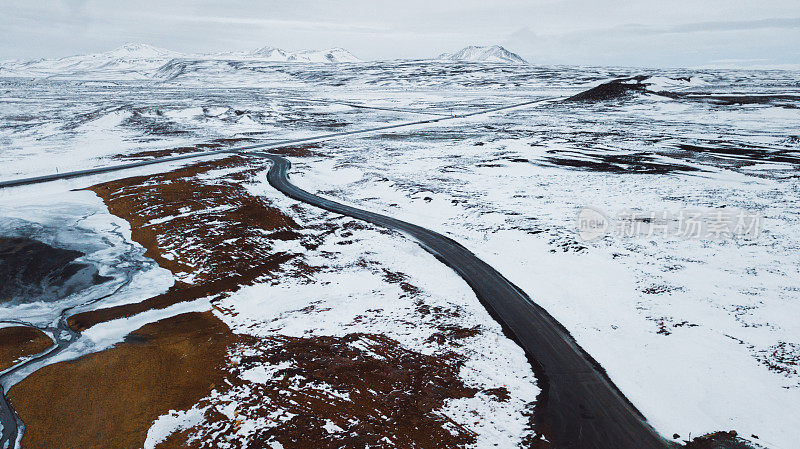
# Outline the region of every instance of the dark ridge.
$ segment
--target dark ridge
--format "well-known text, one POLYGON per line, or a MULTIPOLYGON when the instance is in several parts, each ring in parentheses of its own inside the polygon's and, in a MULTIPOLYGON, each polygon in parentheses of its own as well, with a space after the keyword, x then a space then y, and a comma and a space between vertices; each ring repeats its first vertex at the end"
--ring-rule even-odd
POLYGON ((637 173, 642 174, 665 174, 675 172, 689 172, 700 171, 698 167, 682 164, 661 162, 644 153, 630 154, 598 154, 586 155, 582 158, 575 158, 555 153, 544 158, 548 162, 554 165, 580 170, 604 172, 619 174, 637 173))
POLYGON ((54 301, 93 285, 102 283, 111 279, 100 275, 95 266, 74 261, 85 254, 79 251, 57 248, 32 239, 12 237, 0 237, 0 302, 17 301, 21 302, 36 301, 54 301))
POLYGON ((703 145, 689 144, 679 144, 678 146, 681 151, 686 152, 690 155, 703 154, 739 160, 745 162, 753 164, 766 161, 770 162, 783 163, 800 164, 800 153, 792 150, 767 148, 754 146, 728 143, 720 143, 718 144, 703 145))
POLYGON ((636 93, 643 93, 647 92, 646 86, 641 82, 649 77, 642 75, 640 76, 617 79, 597 86, 588 90, 575 95, 566 99, 566 101, 587 101, 591 102, 602 101, 624 98, 636 93))
POLYGON ((683 98, 694 100, 701 100, 720 105, 750 105, 755 104, 779 106, 789 108, 797 108, 800 101, 800 95, 783 94, 767 95, 755 95, 717 94, 694 93, 683 95, 683 98))

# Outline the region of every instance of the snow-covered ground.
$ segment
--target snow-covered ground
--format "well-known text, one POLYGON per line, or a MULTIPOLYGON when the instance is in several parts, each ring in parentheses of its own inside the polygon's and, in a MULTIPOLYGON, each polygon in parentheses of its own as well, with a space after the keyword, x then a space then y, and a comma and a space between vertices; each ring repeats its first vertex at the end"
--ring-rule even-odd
MULTIPOLYGON (((540 392, 523 350, 505 336, 499 324, 494 322, 464 281, 420 247, 401 236, 342 217, 335 225, 336 232, 326 237, 321 246, 309 251, 295 241, 275 248, 279 251, 305 253, 304 263, 321 269, 307 277, 285 275, 276 282, 250 285, 214 305, 217 314, 235 333, 263 338, 279 335, 293 337, 324 336, 343 336, 357 333, 385 335, 400 343, 403 347, 425 355, 460 359, 464 361, 458 372, 466 385, 483 391, 471 397, 449 400, 438 413, 477 436, 476 447, 515 447, 531 430, 526 415, 540 392), (508 400, 501 401, 487 393, 496 388, 505 388, 510 396, 508 400)), ((263 180, 249 187, 251 192, 269 200, 306 227, 314 228, 331 216, 309 206, 300 207, 274 190, 263 180)), ((245 420, 237 437, 245 441, 257 430, 263 430, 279 423, 259 423, 257 418, 247 421, 248 411, 240 411, 240 419, 245 420)), ((209 402, 222 411, 230 402, 247 403, 245 390, 210 397, 209 402)), ((243 379, 251 381, 256 371, 261 382, 269 380, 280 367, 259 367, 242 373, 243 379)))
MULTIPOLYGON (((240 63, 185 58, 127 75, 55 80, 0 78, 0 179, 29 176, 112 163, 119 154, 148 158, 151 151, 189 147, 208 142, 231 145, 310 136, 420 118, 408 110, 449 115, 553 96, 568 96, 614 78, 647 74, 649 89, 696 95, 673 98, 639 93, 612 101, 557 103, 314 145, 312 155, 292 157, 292 180, 311 191, 420 224, 455 238, 503 273, 558 319, 608 372, 612 379, 664 436, 685 438, 717 430, 733 430, 769 448, 792 449, 800 436, 793 423, 800 420, 800 324, 800 233, 798 169, 800 162, 800 73, 787 71, 645 70, 618 68, 507 66, 454 62, 404 62, 304 65, 242 59, 240 63), (589 243, 577 236, 576 215, 587 205, 611 216, 633 208, 643 212, 738 209, 763 217, 758 238, 690 239, 658 236, 629 238, 613 234, 589 243), (386 108, 381 110, 358 108, 352 104, 386 108)), ((457 325, 485 329, 456 350, 469 361, 461 374, 470 384, 485 387, 505 383, 515 392, 511 402, 483 401, 482 396, 455 401, 443 412, 457 421, 465 409, 491 410, 508 418, 474 428, 479 442, 512 441, 521 436, 523 407, 538 391, 520 350, 504 338, 463 282, 421 250, 400 237, 365 228, 349 236, 330 236, 308 261, 329 267, 311 279, 250 286, 223 300, 220 317, 237 332, 252 335, 339 335, 352 332, 385 333, 416 352, 431 353, 432 345, 424 339, 437 323, 422 320, 404 300, 396 283, 383 281, 375 266, 406 275, 430 304, 461 309, 457 325), (377 297, 381 312, 371 311, 377 297)), ((63 192, 64 199, 81 203, 59 219, 66 227, 90 212, 106 219, 99 236, 117 222, 89 192, 63 192)), ((5 198, 4 210, 35 218, 54 209, 43 199, 5 198)), ((185 417, 162 418, 153 433, 155 439, 172 422, 175 429, 198 417, 190 411, 185 417)), ((292 205, 261 183, 250 187, 292 214, 292 205)))
POLYGON ((332 158, 304 162, 293 180, 307 189, 432 228, 456 238, 519 285, 569 329, 582 345, 605 367, 613 379, 664 435, 697 435, 724 428, 757 435, 771 447, 791 447, 798 435, 783 419, 798 418, 796 404, 800 397, 800 379, 796 364, 798 360, 800 265, 797 255, 800 226, 795 206, 800 192, 792 181, 752 178, 725 171, 702 177, 691 175, 628 175, 569 171, 508 160, 529 158, 536 150, 511 138, 476 147, 471 144, 444 145, 434 155, 424 144, 391 152, 366 149, 375 145, 341 144, 332 158), (576 233, 575 216, 584 205, 610 212, 632 208, 657 211, 725 205, 743 207, 762 213, 766 221, 758 241, 608 237, 598 242, 581 242, 576 233))

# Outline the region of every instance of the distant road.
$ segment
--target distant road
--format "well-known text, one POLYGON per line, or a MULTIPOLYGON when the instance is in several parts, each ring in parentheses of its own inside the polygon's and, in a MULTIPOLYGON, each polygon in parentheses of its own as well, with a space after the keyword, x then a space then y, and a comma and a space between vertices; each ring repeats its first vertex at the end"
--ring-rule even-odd
POLYGON ((421 115, 438 116, 452 117, 452 114, 441 112, 435 112, 409 108, 402 108, 378 106, 373 106, 349 101, 328 99, 317 99, 295 98, 280 96, 266 96, 265 99, 273 99, 287 102, 319 104, 338 105, 348 106, 353 108, 383 111, 405 113, 421 115))
POLYGON ((357 130, 325 134, 306 138, 285 140, 281 141, 200 152, 127 163, 117 164, 107 166, 40 176, 0 181, 0 188, 13 187, 74 178, 164 163, 191 159, 225 153, 272 149, 301 144, 330 140, 342 137, 366 134, 420 125, 430 124, 463 118, 511 109, 552 102, 563 99, 559 97, 544 98, 468 113, 415 121, 403 122, 395 124, 357 130))
POLYGON ((538 400, 535 417, 546 428, 556 449, 660 449, 676 447, 658 435, 641 414, 619 391, 596 361, 579 346, 566 329, 545 310, 534 302, 521 290, 459 243, 445 236, 416 225, 376 213, 366 211, 317 196, 294 185, 288 180, 289 161, 283 157, 260 152, 250 154, 268 159, 273 163, 267 175, 269 184, 291 198, 332 212, 351 217, 404 233, 457 273, 468 283, 487 310, 524 349, 534 366, 539 384, 543 391, 538 400))

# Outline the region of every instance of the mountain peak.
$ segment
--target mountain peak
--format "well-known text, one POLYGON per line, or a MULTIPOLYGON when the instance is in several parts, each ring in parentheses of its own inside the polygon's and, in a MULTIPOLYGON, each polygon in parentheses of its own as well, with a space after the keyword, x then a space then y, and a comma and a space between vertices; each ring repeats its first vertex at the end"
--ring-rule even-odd
POLYGON ((286 53, 282 50, 275 47, 269 46, 264 46, 252 52, 253 55, 261 55, 268 56, 273 54, 274 53, 281 54, 285 54, 286 53))
POLYGON ((248 56, 269 61, 284 62, 302 62, 325 63, 348 62, 360 62, 360 60, 345 49, 337 47, 324 50, 310 50, 288 51, 269 46, 265 46, 250 53, 248 56))
POLYGON ((452 61, 475 62, 492 62, 516 64, 528 64, 523 58, 499 45, 494 45, 490 46, 468 46, 455 53, 451 54, 445 53, 439 56, 438 59, 452 61))
POLYGON ((169 50, 152 46, 148 44, 140 43, 127 43, 119 47, 104 54, 111 56, 127 58, 156 59, 173 57, 179 55, 179 53, 169 50))

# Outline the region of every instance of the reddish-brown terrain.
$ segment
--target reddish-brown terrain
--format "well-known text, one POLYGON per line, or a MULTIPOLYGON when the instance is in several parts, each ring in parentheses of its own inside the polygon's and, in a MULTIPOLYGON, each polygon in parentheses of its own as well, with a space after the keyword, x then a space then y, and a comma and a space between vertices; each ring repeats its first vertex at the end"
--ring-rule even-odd
MULTIPOLYGON (((25 448, 140 448, 154 419, 173 410, 185 410, 205 400, 214 389, 221 395, 247 383, 251 393, 239 405, 242 418, 291 413, 292 417, 251 436, 256 448, 269 442, 280 442, 285 448, 330 447, 409 447, 432 448, 460 447, 473 441, 476 435, 436 412, 448 399, 474 396, 478 390, 466 386, 458 375, 461 359, 457 355, 427 356, 401 347, 396 340, 380 334, 350 334, 343 337, 316 335, 300 338, 277 335, 266 338, 233 335, 211 312, 183 314, 145 326, 111 349, 42 368, 13 388, 9 397, 26 425, 25 448), (271 366, 285 362, 293 365, 263 384, 240 379, 241 372, 256 365, 271 366), (331 433, 322 428, 330 421, 343 431, 331 433)), ((110 211, 131 223, 133 239, 146 247, 146 255, 174 273, 179 280, 169 291, 139 303, 86 312, 71 317, 68 324, 79 332, 96 324, 199 298, 220 298, 248 283, 276 279, 288 269, 294 276, 312 273, 316 268, 305 265, 300 254, 275 253, 272 242, 297 238, 308 250, 315 247, 318 237, 304 234, 296 222, 262 198, 251 195, 242 184, 263 171, 261 162, 234 155, 161 174, 121 179, 90 187, 105 201, 110 211)), ((160 447, 217 447, 217 441, 235 434, 242 420, 227 418, 210 407, 201 426, 171 435, 160 447)), ((445 328, 431 339, 441 344, 471 335, 478 330, 445 328)), ((485 392, 502 401, 509 395, 502 387, 485 392)), ((331 231, 317 228, 319 235, 331 231)))
POLYGON ((150 324, 129 335, 126 341, 109 350, 85 356, 77 360, 50 365, 39 370, 11 389, 9 398, 26 425, 22 447, 33 449, 59 448, 70 449, 132 449, 141 447, 151 424, 157 417, 174 409, 187 408, 207 395, 224 378, 227 350, 234 338, 226 326, 210 313, 190 313, 150 324))
POLYGON ((7 369, 17 363, 21 358, 37 354, 44 351, 53 345, 52 340, 42 332, 34 328, 19 326, 0 328, 0 371, 7 369))

